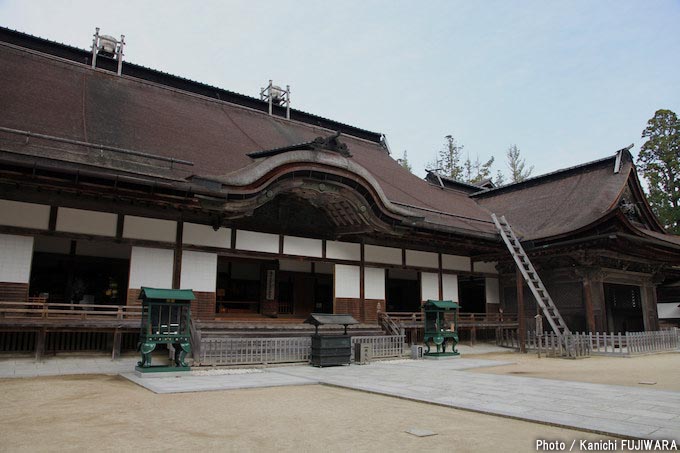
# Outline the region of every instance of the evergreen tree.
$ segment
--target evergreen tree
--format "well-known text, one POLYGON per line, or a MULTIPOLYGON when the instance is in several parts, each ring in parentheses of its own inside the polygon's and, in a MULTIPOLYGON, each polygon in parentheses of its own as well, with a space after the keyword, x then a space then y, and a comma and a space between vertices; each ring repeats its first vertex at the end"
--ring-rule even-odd
POLYGON ((459 145, 453 136, 447 134, 445 144, 434 161, 429 163, 427 167, 428 170, 437 171, 441 174, 449 177, 455 180, 463 180, 463 169, 460 164, 463 145, 459 145))
POLYGON ((407 170, 412 173, 412 168, 408 160, 407 156, 407 152, 408 151, 404 150, 402 158, 397 160, 400 166, 401 166, 407 170))
POLYGON ((532 173, 534 168, 533 166, 526 168, 525 159, 520 157, 520 150, 516 145, 512 145, 507 150, 506 154, 508 161, 508 166, 510 170, 510 177, 511 183, 515 183, 523 181, 529 177, 532 173))
POLYGON ((640 171, 648 183, 648 198, 651 206, 657 216, 668 232, 680 234, 680 122, 674 112, 662 109, 655 112, 654 117, 649 120, 646 127, 642 133, 642 138, 648 138, 641 148, 637 161, 640 171))

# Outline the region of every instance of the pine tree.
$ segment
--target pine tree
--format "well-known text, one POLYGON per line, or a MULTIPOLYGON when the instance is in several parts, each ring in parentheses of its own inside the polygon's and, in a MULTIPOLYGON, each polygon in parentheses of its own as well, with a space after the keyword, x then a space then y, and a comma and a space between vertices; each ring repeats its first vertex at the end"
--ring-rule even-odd
POLYGON ((402 159, 397 159, 398 164, 407 170, 412 173, 412 168, 408 160, 407 156, 407 152, 408 151, 404 150, 402 159))
POLYGON ((680 234, 680 122, 674 112, 662 109, 655 112, 654 117, 649 120, 646 127, 642 133, 642 137, 648 139, 642 146, 637 160, 640 171, 648 183, 648 198, 651 206, 657 216, 668 232, 680 234))
POLYGON ((520 158, 520 150, 516 145, 512 145, 507 150, 506 154, 508 161, 508 166, 510 170, 510 175, 511 183, 515 183, 523 181, 529 177, 532 173, 534 168, 533 166, 526 168, 525 158, 520 158))
POLYGON ((437 171, 441 174, 456 180, 461 180, 463 177, 463 168, 460 164, 463 145, 459 145, 454 137, 448 134, 445 138, 446 140, 443 148, 439 151, 438 156, 434 161, 429 163, 427 167, 428 170, 437 171))

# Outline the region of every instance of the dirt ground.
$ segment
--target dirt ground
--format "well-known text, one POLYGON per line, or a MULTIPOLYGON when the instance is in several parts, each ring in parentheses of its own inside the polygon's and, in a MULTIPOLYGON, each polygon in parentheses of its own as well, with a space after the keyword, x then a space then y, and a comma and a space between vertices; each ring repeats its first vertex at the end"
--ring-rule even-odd
POLYGON ((154 394, 120 377, 101 375, 84 375, 0 380, 0 451, 190 451, 205 448, 221 451, 339 451, 458 451, 535 451, 536 439, 562 440, 570 444, 573 439, 603 440, 603 436, 366 393, 318 385, 177 394, 154 394), (411 428, 427 429, 438 434, 430 437, 417 437, 403 432, 411 428))
POLYGON ((554 358, 545 358, 538 359, 536 353, 523 354, 511 352, 494 354, 465 355, 465 358, 475 358, 516 362, 517 364, 487 368, 479 368, 468 371, 480 373, 518 375, 532 377, 595 383, 631 386, 662 390, 680 391, 680 353, 668 353, 631 357, 611 357, 595 356, 588 358, 573 360, 554 358), (641 382, 657 382, 653 385, 639 384, 641 382))

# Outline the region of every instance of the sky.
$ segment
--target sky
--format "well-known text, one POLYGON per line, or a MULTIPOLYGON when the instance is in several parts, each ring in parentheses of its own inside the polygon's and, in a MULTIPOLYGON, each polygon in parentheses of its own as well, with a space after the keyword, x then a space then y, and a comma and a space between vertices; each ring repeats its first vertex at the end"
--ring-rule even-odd
POLYGON ((443 147, 446 134, 455 137, 471 160, 497 158, 493 169, 508 172, 505 155, 507 148, 515 143, 536 175, 605 157, 632 143, 634 155, 642 144, 641 131, 657 109, 669 109, 680 114, 680 0, 462 1, 273 1, 131 1, 99 2, 72 0, 0 0, 0 25, 88 50, 97 25, 103 34, 126 35, 125 60, 254 97, 270 78, 279 86, 291 85, 291 107, 386 135, 394 159, 401 158, 405 150, 415 173, 424 177, 426 167, 443 147))

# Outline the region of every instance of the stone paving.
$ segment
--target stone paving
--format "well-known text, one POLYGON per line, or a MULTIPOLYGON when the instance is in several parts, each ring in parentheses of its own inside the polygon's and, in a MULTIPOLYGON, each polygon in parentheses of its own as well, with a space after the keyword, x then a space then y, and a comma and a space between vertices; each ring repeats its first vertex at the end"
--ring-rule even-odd
POLYGON ((492 361, 476 360, 471 364, 469 359, 455 359, 448 361, 421 360, 391 364, 387 362, 368 365, 330 368, 292 367, 270 369, 271 372, 312 379, 321 383, 465 409, 620 436, 642 438, 674 439, 680 443, 680 392, 664 391, 622 386, 596 384, 515 376, 485 374, 460 371, 465 368, 474 368, 492 361))
POLYGON ((137 360, 136 356, 113 361, 106 358, 53 358, 39 363, 26 359, 8 359, 0 361, 0 378, 92 373, 120 374, 156 393, 173 393, 291 385, 324 384, 387 395, 457 408, 627 437, 669 439, 680 441, 680 392, 655 390, 643 388, 564 381, 516 376, 485 374, 463 371, 481 367, 504 365, 512 362, 459 358, 447 360, 397 360, 339 367, 317 368, 305 365, 276 367, 226 374, 161 378, 139 378, 132 371, 137 360))

